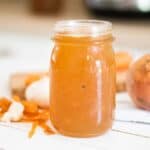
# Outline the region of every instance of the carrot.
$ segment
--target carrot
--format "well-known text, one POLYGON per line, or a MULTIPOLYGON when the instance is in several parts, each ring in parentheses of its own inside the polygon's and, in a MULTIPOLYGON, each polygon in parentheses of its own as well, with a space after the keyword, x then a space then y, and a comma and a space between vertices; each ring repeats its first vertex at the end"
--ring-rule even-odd
POLYGON ((33 114, 37 114, 38 112, 38 105, 36 103, 23 100, 21 103, 23 104, 24 108, 24 113, 33 114))
POLYGON ((44 131, 46 134, 54 134, 54 133, 50 127, 48 126, 46 122, 40 122, 39 125, 44 131))
POLYGON ((33 122, 32 125, 31 130, 29 132, 28 137, 31 138, 34 134, 38 125, 38 123, 37 122, 33 122))
POLYGON ((0 111, 1 115, 6 112, 11 104, 11 101, 5 98, 1 98, 0 101, 0 111))

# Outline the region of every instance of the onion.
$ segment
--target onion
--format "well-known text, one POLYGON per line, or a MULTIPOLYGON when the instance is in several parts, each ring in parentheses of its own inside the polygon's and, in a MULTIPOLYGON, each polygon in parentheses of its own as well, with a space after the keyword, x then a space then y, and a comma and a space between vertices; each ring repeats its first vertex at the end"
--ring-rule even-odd
POLYGON ((150 110, 150 54, 148 54, 142 57, 133 64, 132 63, 130 70, 129 68, 129 72, 127 76, 127 90, 132 99, 136 106, 143 109, 150 110))

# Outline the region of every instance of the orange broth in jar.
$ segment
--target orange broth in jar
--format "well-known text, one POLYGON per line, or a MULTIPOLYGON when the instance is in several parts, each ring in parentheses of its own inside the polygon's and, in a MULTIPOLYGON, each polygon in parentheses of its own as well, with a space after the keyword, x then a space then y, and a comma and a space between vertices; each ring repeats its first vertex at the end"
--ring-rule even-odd
POLYGON ((71 21, 62 21, 57 23, 55 28, 55 32, 53 38, 55 44, 51 55, 50 72, 50 115, 52 123, 56 130, 60 133, 67 136, 82 137, 87 137, 100 135, 107 131, 107 130, 111 128, 112 124, 115 105, 115 60, 113 51, 112 46, 112 40, 113 40, 111 32, 112 28, 111 23, 103 21, 87 20, 75 20, 71 21))

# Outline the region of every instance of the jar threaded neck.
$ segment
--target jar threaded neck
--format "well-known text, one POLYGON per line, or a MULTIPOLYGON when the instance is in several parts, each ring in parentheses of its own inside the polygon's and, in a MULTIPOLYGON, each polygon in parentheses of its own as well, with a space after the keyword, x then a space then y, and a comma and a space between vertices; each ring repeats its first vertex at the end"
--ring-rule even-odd
POLYGON ((63 35, 67 36, 80 37, 96 37, 103 36, 107 35, 112 34, 112 24, 110 22, 99 20, 67 20, 65 21, 59 21, 55 24, 54 29, 53 37, 56 36, 61 36, 63 35))

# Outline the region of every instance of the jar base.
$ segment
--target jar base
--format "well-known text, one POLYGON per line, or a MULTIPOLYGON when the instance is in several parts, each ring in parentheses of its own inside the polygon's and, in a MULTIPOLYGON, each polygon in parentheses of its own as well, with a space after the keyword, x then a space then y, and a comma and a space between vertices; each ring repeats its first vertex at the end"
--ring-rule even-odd
POLYGON ((68 132, 61 130, 58 131, 58 133, 62 135, 67 137, 80 138, 88 138, 101 136, 105 134, 106 133, 112 129, 107 129, 109 130, 102 131, 98 133, 85 134, 81 134, 68 132))
POLYGON ((68 137, 81 138, 85 138, 96 137, 104 135, 106 133, 112 129, 113 124, 113 120, 109 120, 108 124, 102 125, 97 130, 89 132, 90 133, 78 131, 78 132, 67 131, 59 127, 53 123, 52 122, 53 127, 58 134, 68 137))

